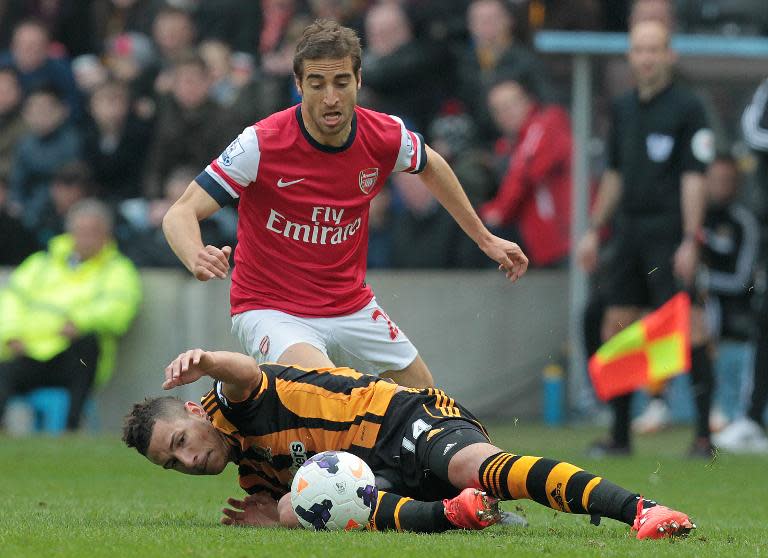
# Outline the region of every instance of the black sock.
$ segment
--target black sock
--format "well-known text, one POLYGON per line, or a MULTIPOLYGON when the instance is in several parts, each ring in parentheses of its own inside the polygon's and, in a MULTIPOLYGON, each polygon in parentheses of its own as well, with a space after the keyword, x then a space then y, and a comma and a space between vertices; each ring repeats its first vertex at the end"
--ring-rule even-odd
MULTIPOLYGON (((630 492, 606 480, 602 480, 595 488, 590 495, 589 510, 593 517, 593 524, 599 524, 599 517, 608 517, 625 523, 632 526, 637 512, 637 503, 640 498, 639 494, 630 492)), ((648 508, 656 505, 655 501, 643 499, 643 507, 648 508)))
POLYGON ((379 531, 390 530, 431 533, 440 532, 456 528, 447 520, 442 501, 430 502, 422 502, 379 490, 377 506, 371 520, 372 528, 379 531))
POLYGON ((696 436, 700 438, 710 439, 709 419, 714 383, 711 359, 706 346, 700 346, 698 347, 693 347, 691 353, 691 384, 696 411, 696 436))
POLYGON ((613 411, 613 422, 611 436, 613 443, 618 446, 628 446, 630 442, 630 406, 632 398, 631 392, 630 394, 619 396, 609 401, 613 411))

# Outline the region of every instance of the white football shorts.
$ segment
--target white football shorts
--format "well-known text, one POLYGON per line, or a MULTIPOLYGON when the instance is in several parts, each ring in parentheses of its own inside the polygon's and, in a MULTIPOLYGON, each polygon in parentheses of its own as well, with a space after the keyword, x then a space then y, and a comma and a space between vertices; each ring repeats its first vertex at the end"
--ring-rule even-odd
POLYGON ((294 316, 281 311, 265 309, 245 311, 232 317, 232 332, 239 340, 245 351, 260 363, 275 362, 289 346, 299 343, 308 343, 324 353, 337 366, 345 366, 370 374, 378 374, 390 370, 402 370, 414 361, 418 353, 416 348, 373 298, 364 308, 350 315, 325 318, 306 318, 294 316))

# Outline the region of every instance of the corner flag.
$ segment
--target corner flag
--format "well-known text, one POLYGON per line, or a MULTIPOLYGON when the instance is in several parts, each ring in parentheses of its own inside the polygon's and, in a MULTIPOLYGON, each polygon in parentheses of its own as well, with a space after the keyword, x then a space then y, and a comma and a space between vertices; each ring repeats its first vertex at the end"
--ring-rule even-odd
POLYGON ((590 359, 588 364, 589 374, 598 397, 603 401, 635 391, 652 383, 657 383, 689 370, 691 365, 690 346, 690 299, 686 293, 682 292, 674 296, 657 310, 628 326, 603 344, 590 359))

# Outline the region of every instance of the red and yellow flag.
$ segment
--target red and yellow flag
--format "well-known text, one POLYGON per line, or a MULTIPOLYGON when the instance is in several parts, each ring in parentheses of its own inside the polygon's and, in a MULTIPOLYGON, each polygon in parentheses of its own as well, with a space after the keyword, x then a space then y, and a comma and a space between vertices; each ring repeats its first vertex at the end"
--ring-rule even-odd
POLYGON ((628 393, 688 371, 690 367, 690 299, 686 293, 682 292, 673 297, 657 310, 630 325, 607 341, 589 360, 589 374, 598 397, 604 401, 628 393))

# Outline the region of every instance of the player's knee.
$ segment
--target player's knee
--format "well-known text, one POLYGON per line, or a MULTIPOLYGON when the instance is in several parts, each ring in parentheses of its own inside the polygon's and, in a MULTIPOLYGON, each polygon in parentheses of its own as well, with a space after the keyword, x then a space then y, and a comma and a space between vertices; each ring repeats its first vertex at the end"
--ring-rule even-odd
POLYGON ((410 365, 399 371, 388 371, 381 374, 382 377, 390 378, 398 384, 406 387, 419 388, 423 388, 434 387, 434 379, 429 369, 419 355, 410 365))
POLYGON ((480 467, 487 458, 500 452, 499 448, 491 444, 485 443, 476 443, 465 447, 458 451, 451 459, 448 465, 448 478, 451 484, 458 488, 481 488, 479 476, 480 467))

